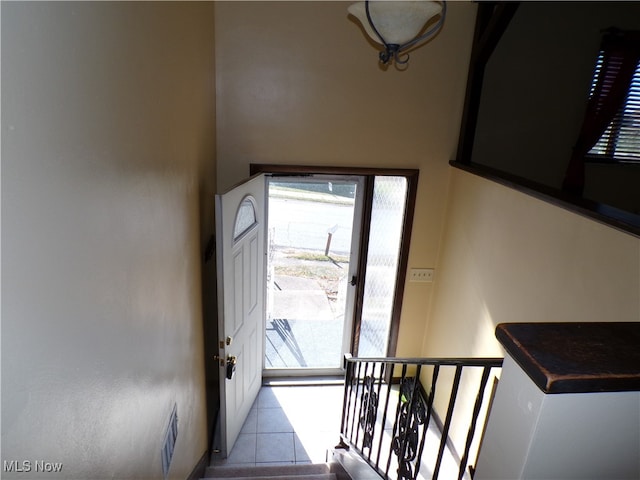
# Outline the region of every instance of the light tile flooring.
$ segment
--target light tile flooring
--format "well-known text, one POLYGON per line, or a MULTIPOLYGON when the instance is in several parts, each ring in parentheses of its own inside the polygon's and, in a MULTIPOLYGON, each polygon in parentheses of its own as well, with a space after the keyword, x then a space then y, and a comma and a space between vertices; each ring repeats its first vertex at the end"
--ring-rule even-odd
POLYGON ((343 393, 343 385, 328 384, 324 385, 266 385, 262 387, 239 436, 227 459, 213 462, 213 465, 256 465, 306 463, 322 463, 327 461, 327 452, 338 443, 341 417, 343 393))

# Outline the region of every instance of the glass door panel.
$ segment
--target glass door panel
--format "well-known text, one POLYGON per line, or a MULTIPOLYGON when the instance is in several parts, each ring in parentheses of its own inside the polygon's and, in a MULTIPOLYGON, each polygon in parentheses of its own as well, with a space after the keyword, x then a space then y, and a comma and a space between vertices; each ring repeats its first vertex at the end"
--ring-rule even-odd
POLYGON ((382 357, 387 356, 389 337, 397 277, 407 192, 407 177, 387 176, 375 176, 373 194, 363 299, 358 350, 357 355, 361 357, 382 357))
POLYGON ((343 354, 350 350, 354 294, 351 279, 356 273, 360 221, 362 181, 361 177, 314 176, 305 177, 271 177, 268 183, 268 225, 267 302, 264 369, 264 375, 293 374, 297 371, 304 374, 339 372, 343 354))

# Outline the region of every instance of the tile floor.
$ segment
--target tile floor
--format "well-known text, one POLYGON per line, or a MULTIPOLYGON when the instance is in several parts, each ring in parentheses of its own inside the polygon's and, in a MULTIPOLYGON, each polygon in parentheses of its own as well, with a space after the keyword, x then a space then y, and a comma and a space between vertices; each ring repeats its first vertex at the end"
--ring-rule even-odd
POLYGON ((328 384, 324 385, 266 385, 262 387, 246 421, 236 443, 227 459, 212 462, 213 465, 256 465, 306 463, 322 463, 327 461, 327 450, 338 444, 342 407, 343 385, 328 384))
MULTIPOLYGON (((275 384, 262 387, 237 440, 227 459, 211 461, 211 466, 250 466, 323 463, 328 461, 327 452, 338 444, 344 391, 342 384, 301 385, 279 385, 275 384)), ((427 431, 427 444, 433 446, 425 450, 418 480, 428 480, 435 464, 441 434, 434 422, 427 431)), ((458 478, 458 462, 447 446, 444 452, 440 478, 458 478)), ((358 478, 368 479, 379 478, 365 463, 347 457, 350 463, 349 472, 357 471, 358 478)), ((384 429, 382 450, 388 451, 392 436, 392 424, 387 424, 384 429)), ((396 471, 397 463, 393 457, 390 471, 396 471)), ((462 478, 470 480, 468 470, 462 478)), ((392 395, 397 396, 397 389, 392 389, 392 395)))

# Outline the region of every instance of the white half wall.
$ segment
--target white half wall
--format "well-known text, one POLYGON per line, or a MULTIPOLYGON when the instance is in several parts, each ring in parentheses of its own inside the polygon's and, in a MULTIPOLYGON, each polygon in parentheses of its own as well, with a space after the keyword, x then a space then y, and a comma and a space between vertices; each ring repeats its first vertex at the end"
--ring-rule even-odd
POLYGON ((640 462, 637 455, 640 450, 640 391, 544 394, 513 359, 508 354, 505 358, 503 374, 497 392, 475 476, 476 480, 597 480, 605 478, 619 480, 632 480, 640 477, 640 462))

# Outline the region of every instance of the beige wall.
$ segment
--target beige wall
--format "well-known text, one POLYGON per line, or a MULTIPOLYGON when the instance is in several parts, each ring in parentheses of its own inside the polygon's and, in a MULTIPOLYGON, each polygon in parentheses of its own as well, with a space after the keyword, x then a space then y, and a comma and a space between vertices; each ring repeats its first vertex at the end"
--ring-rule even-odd
POLYGON ((443 244, 428 331, 424 339, 423 354, 431 356, 502 356, 502 350, 494 336, 495 325, 502 322, 640 321, 640 239, 503 186, 459 170, 451 169, 451 186, 443 244))
MULTIPOLYGON (((421 355, 427 357, 504 357, 504 351, 494 335, 496 324, 504 322, 640 321, 640 243, 639 239, 509 188, 452 167, 446 222, 430 314, 421 355)), ((456 411, 470 413, 476 399, 469 378, 464 378, 456 403, 456 411)), ((469 424, 459 420, 453 423, 449 434, 459 453, 463 450, 469 424)), ((434 404, 443 417, 448 400, 443 393, 448 390, 442 386, 434 404)))
MULTIPOLYGON (((161 445, 171 409, 177 403, 179 432, 170 478, 185 479, 206 449, 202 324, 200 290, 200 236, 206 237, 207 226, 200 232, 199 192, 213 191, 214 125, 213 4, 201 3, 55 2, 2 4, 2 461, 63 462, 63 471, 57 478, 161 478, 161 445)), ((28 474, 2 474, 3 478, 54 478, 32 471, 28 474)))
MULTIPOLYGON (((431 43, 412 53, 407 71, 382 71, 378 66, 377 51, 369 44, 356 22, 348 19, 346 9, 350 2, 217 2, 216 8, 217 136, 218 190, 223 191, 248 175, 250 162, 293 164, 420 168, 420 177, 409 267, 431 267, 436 263, 447 191, 448 162, 455 155, 469 60, 476 6, 469 2, 451 2, 444 29, 431 43)), ((398 350, 399 355, 419 354, 431 293, 430 284, 407 284, 398 350)))

